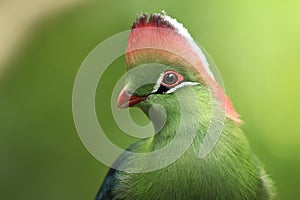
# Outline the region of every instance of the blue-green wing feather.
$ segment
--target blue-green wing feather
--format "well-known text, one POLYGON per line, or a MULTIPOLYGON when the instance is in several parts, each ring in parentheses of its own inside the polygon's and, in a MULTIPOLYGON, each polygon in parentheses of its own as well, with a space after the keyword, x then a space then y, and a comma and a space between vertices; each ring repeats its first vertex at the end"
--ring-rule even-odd
POLYGON ((117 170, 110 168, 109 172, 108 172, 100 189, 95 199, 96 200, 100 200, 111 199, 112 197, 112 192, 114 185, 114 178, 117 172, 117 170))
MULTIPOLYGON (((105 178, 104 179, 102 186, 100 188, 99 192, 98 192, 96 197, 95 200, 106 200, 113 199, 114 195, 113 192, 113 190, 117 183, 116 182, 116 178, 118 174, 120 171, 117 170, 113 168, 110 168, 105 178)), ((140 148, 144 142, 145 143, 147 140, 148 139, 143 139, 131 145, 127 150, 127 151, 131 151, 133 152, 140 148)), ((127 155, 129 155, 124 153, 119 156, 119 157, 115 162, 113 165, 113 166, 117 166, 125 160, 127 159, 127 155)))

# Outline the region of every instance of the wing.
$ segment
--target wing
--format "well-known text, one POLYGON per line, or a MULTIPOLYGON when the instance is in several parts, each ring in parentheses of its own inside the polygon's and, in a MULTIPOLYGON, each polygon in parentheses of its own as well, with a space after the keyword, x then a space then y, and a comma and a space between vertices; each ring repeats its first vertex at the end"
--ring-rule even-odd
MULTIPOLYGON (((106 200, 113 199, 114 197, 113 191, 114 187, 118 184, 116 178, 117 180, 117 175, 121 172, 115 169, 111 168, 110 169, 107 174, 99 191, 96 196, 95 200, 106 200)), ((136 152, 140 150, 144 143, 146 143, 148 139, 143 139, 131 145, 127 150, 128 151, 136 152)), ((125 154, 121 154, 118 159, 117 159, 113 165, 116 166, 117 166, 125 160, 126 160, 126 158, 125 154)))
POLYGON ((112 199, 113 196, 112 191, 115 184, 114 183, 115 177, 118 171, 112 168, 110 168, 99 191, 96 196, 95 200, 105 200, 112 199))

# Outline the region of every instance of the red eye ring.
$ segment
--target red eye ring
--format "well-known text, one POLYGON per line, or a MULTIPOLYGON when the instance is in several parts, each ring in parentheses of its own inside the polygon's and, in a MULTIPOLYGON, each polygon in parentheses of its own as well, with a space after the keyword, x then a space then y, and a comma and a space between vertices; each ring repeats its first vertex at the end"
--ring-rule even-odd
POLYGON ((162 85, 168 88, 171 88, 179 84, 184 81, 184 77, 180 74, 177 72, 173 70, 169 70, 169 71, 164 72, 162 76, 162 78, 161 85, 162 85))

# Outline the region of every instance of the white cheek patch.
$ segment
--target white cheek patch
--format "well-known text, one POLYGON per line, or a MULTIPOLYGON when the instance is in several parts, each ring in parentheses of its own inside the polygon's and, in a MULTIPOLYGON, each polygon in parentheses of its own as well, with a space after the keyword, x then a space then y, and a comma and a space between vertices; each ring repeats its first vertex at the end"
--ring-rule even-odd
POLYGON ((153 93, 157 92, 161 84, 163 77, 164 73, 161 73, 161 74, 158 80, 157 81, 155 86, 154 87, 154 88, 151 93, 153 93))
POLYGON ((168 90, 166 93, 167 94, 173 93, 175 91, 179 88, 186 86, 200 85, 199 84, 201 83, 193 82, 183 82, 178 85, 168 90))

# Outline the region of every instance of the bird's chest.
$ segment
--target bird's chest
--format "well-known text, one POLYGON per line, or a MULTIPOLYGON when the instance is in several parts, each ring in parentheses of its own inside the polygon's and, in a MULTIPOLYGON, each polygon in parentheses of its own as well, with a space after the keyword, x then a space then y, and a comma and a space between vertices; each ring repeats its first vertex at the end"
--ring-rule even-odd
POLYGON ((141 199, 145 200, 150 199, 198 199, 201 194, 201 190, 203 189, 201 178, 201 162, 187 162, 183 159, 179 160, 165 168, 156 171, 140 174, 129 174, 123 173, 119 174, 119 179, 121 180, 120 189, 121 193, 120 194, 122 198, 119 199, 141 199))
POLYGON ((192 158, 190 155, 182 156, 182 157, 169 166, 162 169, 151 172, 136 174, 120 173, 117 178, 118 186, 116 193, 116 199, 121 199, 150 200, 154 199, 158 200, 163 199, 192 199, 202 200, 213 199, 229 199, 234 200, 251 199, 255 199, 249 189, 254 190, 256 186, 254 182, 251 183, 245 179, 241 177, 239 168, 233 165, 230 167, 224 163, 217 162, 213 159, 202 160, 196 156, 192 158))

